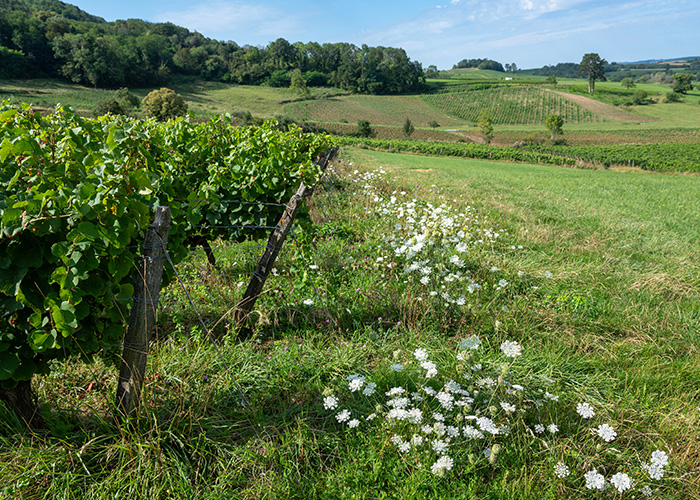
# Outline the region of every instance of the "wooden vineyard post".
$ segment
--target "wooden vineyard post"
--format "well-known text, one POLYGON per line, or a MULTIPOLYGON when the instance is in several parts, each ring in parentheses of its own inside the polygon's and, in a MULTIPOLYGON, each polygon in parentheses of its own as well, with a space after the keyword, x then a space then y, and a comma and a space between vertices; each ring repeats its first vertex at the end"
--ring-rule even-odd
POLYGON ((153 224, 147 231, 143 247, 143 257, 138 269, 138 281, 135 285, 134 296, 129 323, 125 334, 122 359, 117 388, 116 403, 119 414, 124 417, 132 415, 139 406, 142 386, 145 376, 149 342, 154 323, 161 285, 163 266, 171 219, 170 208, 161 206, 156 209, 153 224))
MULTIPOLYGON (((313 193, 313 187, 307 187, 303 182, 290 200, 283 214, 269 238, 265 251, 259 261, 243 297, 237 305, 236 310, 235 324, 242 328, 250 314, 281 249, 287 236, 291 230, 295 218, 305 199, 310 197, 313 193)), ((315 162, 324 172, 330 162, 337 154, 339 148, 335 147, 330 150, 315 162)))

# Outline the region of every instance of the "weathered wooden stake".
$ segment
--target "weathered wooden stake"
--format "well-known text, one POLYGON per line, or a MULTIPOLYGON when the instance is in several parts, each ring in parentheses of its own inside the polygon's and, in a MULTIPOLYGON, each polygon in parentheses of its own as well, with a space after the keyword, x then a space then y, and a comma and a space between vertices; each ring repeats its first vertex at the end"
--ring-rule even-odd
POLYGON ((117 408, 121 416, 126 417, 132 415, 139 406, 141 390, 145 375, 149 341, 154 324, 161 284, 163 267, 171 219, 170 209, 166 207, 157 207, 152 225, 147 231, 143 248, 143 257, 138 270, 138 281, 135 285, 134 295, 129 324, 125 334, 123 352, 116 397, 117 408))
MULTIPOLYGON (((259 262, 243 297, 236 307, 235 324, 242 328, 250 314, 281 249, 287 236, 291 230, 295 218, 305 199, 310 197, 313 193, 313 187, 307 187, 302 183, 287 205, 286 209, 269 238, 267 246, 259 262)), ((335 146, 315 162, 324 172, 328 164, 334 159, 339 149, 335 146)))

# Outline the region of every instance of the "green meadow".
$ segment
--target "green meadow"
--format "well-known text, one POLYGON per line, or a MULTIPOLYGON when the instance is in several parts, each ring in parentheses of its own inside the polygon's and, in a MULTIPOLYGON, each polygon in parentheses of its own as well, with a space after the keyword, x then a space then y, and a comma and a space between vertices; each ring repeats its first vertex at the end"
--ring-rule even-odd
MULTIPOLYGON (((75 359, 55 363, 50 375, 38 377, 35 387, 45 409, 51 433, 29 433, 6 413, 0 422, 2 494, 10 498, 482 498, 515 499, 620 498, 613 487, 604 492, 587 489, 582 475, 594 468, 608 479, 622 470, 636 478, 630 498, 648 486, 656 499, 700 499, 697 464, 700 459, 700 352, 700 249, 700 177, 679 175, 571 169, 557 167, 394 154, 346 148, 331 180, 318 188, 312 203, 311 247, 288 244, 257 308, 254 338, 238 340, 228 315, 242 280, 208 268, 203 254, 194 254, 179 268, 193 299, 217 339, 222 356, 210 345, 183 291, 173 284, 163 291, 156 339, 152 345, 142 411, 129 427, 112 421, 116 371, 104 356, 87 365, 75 359), (516 402, 523 414, 489 407, 484 415, 509 421, 509 435, 497 439, 450 441, 451 469, 430 471, 437 456, 426 444, 399 452, 396 437, 404 427, 389 419, 384 392, 393 387, 423 387, 434 384, 415 363, 415 349, 424 349, 437 366, 437 379, 461 382, 479 401, 470 370, 454 359, 461 339, 479 337, 478 364, 559 398, 533 406, 526 398, 516 402), (436 298, 430 291, 440 289, 438 271, 449 255, 430 254, 426 284, 401 268, 403 262, 390 242, 409 237, 406 211, 422 207, 426 214, 444 213, 464 225, 468 249, 459 255, 465 284, 444 281, 450 294, 466 296, 465 301, 436 298), (653 481, 639 468, 656 449, 666 452, 670 462, 662 480, 653 481), (504 370, 503 355, 486 355, 504 342, 519 342, 523 353, 504 370), (349 392, 347 377, 354 374, 377 384, 377 396, 349 392), (616 439, 608 444, 588 429, 607 423, 617 431, 616 439), (592 421, 583 420, 573 408, 584 400, 596 410, 592 421), (341 419, 341 407, 359 421, 355 429, 341 419), (538 422, 556 426, 557 432, 533 433, 538 422), (338 399, 338 408, 323 408, 330 394, 338 399), (571 474, 560 478, 553 471, 564 463, 571 474), (480 285, 474 294, 465 292, 466 282, 480 285)), ((218 245, 214 247, 224 271, 241 264, 240 249, 218 245)), ((466 410, 442 410, 446 419, 465 424, 466 410)), ((423 424, 434 421, 424 411, 423 424)))

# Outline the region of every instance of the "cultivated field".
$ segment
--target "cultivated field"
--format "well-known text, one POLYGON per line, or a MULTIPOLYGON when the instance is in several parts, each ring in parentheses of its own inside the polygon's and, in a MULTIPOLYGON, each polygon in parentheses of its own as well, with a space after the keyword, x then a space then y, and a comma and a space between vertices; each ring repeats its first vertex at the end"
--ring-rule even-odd
POLYGON ((285 112, 295 120, 323 123, 333 123, 346 122, 350 124, 355 124, 360 120, 369 120, 372 125, 401 127, 407 117, 418 127, 428 127, 430 122, 435 121, 443 128, 452 128, 466 125, 465 121, 457 117, 451 116, 426 104, 419 96, 371 96, 358 95, 321 100, 296 102, 285 105, 285 112))
POLYGON ((598 113, 593 112, 571 99, 538 87, 505 87, 454 93, 447 93, 423 96, 424 101, 447 114, 455 116, 470 122, 476 122, 482 109, 487 109, 491 114, 494 124, 542 124, 548 114, 560 114, 566 123, 585 123, 602 121, 603 117, 598 113))

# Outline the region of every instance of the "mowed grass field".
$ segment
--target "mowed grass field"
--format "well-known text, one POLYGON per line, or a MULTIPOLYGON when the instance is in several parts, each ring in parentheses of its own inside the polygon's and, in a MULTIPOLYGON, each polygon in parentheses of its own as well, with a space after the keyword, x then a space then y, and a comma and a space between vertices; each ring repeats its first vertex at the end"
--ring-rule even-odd
MULTIPOLYGON (((257 117, 268 119, 284 115, 284 103, 300 99, 300 95, 285 88, 276 88, 261 86, 233 85, 182 78, 166 85, 182 95, 190 111, 198 118, 209 118, 217 114, 250 112, 257 117)), ((98 102, 113 98, 115 90, 94 89, 53 79, 44 80, 0 80, 0 100, 8 99, 13 103, 25 102, 37 107, 47 109, 52 108, 58 103, 70 106, 83 114, 93 115, 98 102)), ((342 90, 325 88, 310 88, 310 97, 345 94, 342 90)), ((153 88, 129 90, 141 98, 145 97, 153 88)))
MULTIPOLYGON (((207 341, 183 293, 174 285, 163 291, 158 336, 152 345, 142 415, 129 426, 115 426, 110 417, 117 372, 100 356, 91 366, 72 359, 55 363, 52 374, 35 381, 39 396, 52 404, 47 413, 52 434, 28 434, 6 414, 0 418, 1 492, 10 498, 282 498, 373 499, 378 498, 540 500, 620 497, 612 487, 603 493, 586 489, 582 474, 595 467, 609 479, 617 471, 638 472, 654 450, 664 450, 671 461, 664 478, 653 485, 653 498, 672 500, 700 499, 700 291, 700 177, 597 171, 531 165, 393 154, 346 148, 336 181, 318 188, 311 211, 316 228, 311 253, 298 252, 293 242, 277 263, 277 273, 255 310, 259 318, 255 338, 242 341, 225 328, 237 280, 208 271, 200 254, 180 267, 193 297, 216 330, 223 360, 207 341), (520 342, 524 352, 511 369, 529 380, 552 380, 547 389, 561 399, 549 412, 560 433, 540 435, 521 427, 518 415, 512 417, 512 431, 495 460, 485 458, 481 441, 457 441, 449 446, 455 465, 443 478, 430 472, 431 460, 418 467, 414 453, 400 453, 391 438, 395 431, 383 408, 348 392, 347 376, 358 373, 379 384, 379 392, 411 381, 414 349, 423 347, 439 365, 438 376, 470 384, 463 365, 453 359, 459 340, 473 335, 495 351, 503 340, 520 342), (480 247, 474 235, 465 254, 466 272, 484 288, 461 306, 436 302, 428 292, 438 278, 423 286, 399 268, 390 244, 397 235, 395 225, 409 225, 406 211, 417 207, 470 215, 473 234, 501 234, 480 247), (572 407, 585 400, 597 411, 591 426, 611 422, 619 436, 609 444, 592 435, 572 407), (360 427, 352 430, 323 405, 330 391, 347 399, 360 427), (553 467, 560 461, 572 469, 569 478, 556 478, 553 467), (251 407, 243 407, 233 378, 242 388, 251 407), (405 372, 387 368, 390 363, 405 363, 405 372), (372 424, 363 417, 372 411, 380 415, 372 424)), ((437 271, 448 259, 437 255, 427 265, 437 271)), ((226 249, 216 248, 224 267, 228 265, 226 249)), ((639 489, 621 495, 641 498, 639 489)), ((501 357, 494 369, 504 374, 501 357)))

